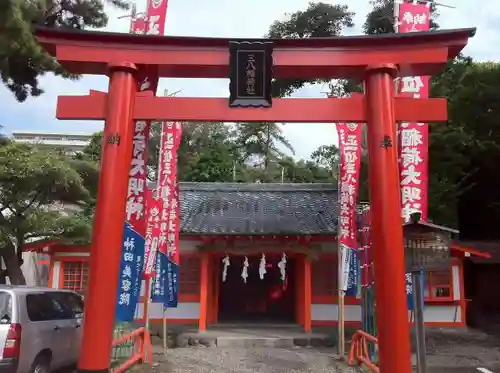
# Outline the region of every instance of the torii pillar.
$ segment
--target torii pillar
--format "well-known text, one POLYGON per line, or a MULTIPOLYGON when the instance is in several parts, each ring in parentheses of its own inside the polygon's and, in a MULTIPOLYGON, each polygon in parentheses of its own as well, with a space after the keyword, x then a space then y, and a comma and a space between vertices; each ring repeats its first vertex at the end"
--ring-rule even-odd
POLYGON ((88 286, 89 296, 85 300, 83 337, 78 366, 80 372, 91 372, 95 373, 108 372, 115 319, 115 310, 119 279, 119 267, 124 226, 130 164, 132 158, 134 129, 133 122, 135 98, 138 90, 136 65, 126 62, 109 64, 109 88, 106 109, 106 116, 102 147, 101 165, 98 188, 98 202, 96 206, 92 236, 92 243, 90 263, 91 273, 88 286))
POLYGON ((265 40, 274 42, 274 77, 281 78, 317 79, 350 78, 365 80, 365 95, 342 99, 275 99, 271 108, 229 108, 227 99, 207 98, 156 97, 136 92, 134 66, 155 65, 160 77, 204 78, 227 78, 229 59, 229 39, 149 36, 45 29, 38 29, 37 38, 70 72, 80 74, 110 74, 109 94, 92 92, 89 96, 59 96, 57 115, 60 119, 87 120, 106 120, 103 155, 93 239, 89 291, 86 301, 83 343, 78 367, 81 373, 104 373, 109 371, 110 357, 127 184, 131 153, 133 120, 221 121, 232 122, 348 122, 367 123, 372 223, 380 365, 381 373, 411 373, 410 335, 405 286, 405 272, 397 150, 396 121, 436 122, 447 119, 447 104, 445 99, 420 99, 394 98, 394 76, 419 76, 437 74, 449 59, 457 56, 476 29, 449 30, 396 35, 326 38, 265 40), (120 146, 114 144, 118 136, 120 146))
POLYGON ((394 78, 398 70, 395 65, 388 64, 367 68, 365 81, 366 108, 369 119, 367 129, 367 137, 369 160, 370 203, 372 212, 371 227, 376 290, 375 292, 379 347, 384 346, 384 357, 380 356, 380 364, 381 372, 411 372, 410 336, 407 299, 398 295, 406 293, 405 274, 405 255, 403 245, 404 240, 402 227, 397 142, 397 132, 394 108, 394 78), (393 359, 389 357, 392 352, 393 359))

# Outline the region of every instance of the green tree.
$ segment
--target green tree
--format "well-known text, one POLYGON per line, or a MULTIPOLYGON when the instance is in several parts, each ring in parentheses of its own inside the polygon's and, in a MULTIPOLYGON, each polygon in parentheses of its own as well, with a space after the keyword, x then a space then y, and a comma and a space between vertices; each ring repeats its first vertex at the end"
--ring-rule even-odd
MULTIPOLYGON (((308 38, 331 37, 340 36, 344 29, 354 27, 353 18, 356 13, 349 11, 348 5, 334 5, 323 2, 310 2, 308 8, 304 11, 298 11, 294 13, 285 15, 286 19, 275 21, 270 27, 266 37, 271 38, 308 38)), ((289 95, 306 84, 315 82, 298 79, 277 79, 273 84, 273 95, 276 97, 283 97, 289 95)))
POLYGON ((292 146, 283 134, 283 131, 278 123, 272 123, 262 122, 260 123, 238 123, 236 126, 236 138, 235 140, 236 146, 244 161, 254 161, 254 166, 258 166, 263 168, 264 172, 265 181, 270 181, 269 173, 269 169, 271 162, 276 161, 283 157, 285 153, 279 148, 284 148, 294 154, 295 152, 292 146))
POLYGON ((35 146, 12 142, 0 148, 0 254, 6 265, 6 270, 2 277, 8 276, 12 284, 24 284, 25 280, 20 267, 22 263, 22 253, 27 242, 40 239, 49 240, 58 239, 77 240, 81 239, 88 240, 91 228, 90 222, 91 218, 84 207, 90 196, 81 176, 72 166, 68 158, 56 151, 45 150, 35 146), (67 210, 68 205, 73 206, 75 213, 67 210))
MULTIPOLYGON (((183 123, 181 144, 178 153, 178 176, 180 181, 232 181, 235 167, 238 174, 237 179, 241 179, 241 168, 233 138, 233 134, 229 125, 222 123, 183 123)), ((86 148, 76 156, 78 163, 74 166, 82 171, 82 175, 89 181, 89 189, 92 180, 96 181, 98 176, 93 173, 93 163, 100 162, 103 133, 99 132, 94 134, 86 148), (84 173, 86 167, 91 167, 84 173)), ((153 123, 148 144, 148 178, 151 182, 156 180, 158 167, 158 159, 161 143, 161 123, 153 123)))
MULTIPOLYGON (((431 126, 429 154, 429 202, 431 216, 437 221, 454 226, 458 226, 457 205, 464 203, 467 207, 462 215, 475 215, 476 222, 482 221, 485 226, 500 221, 500 207, 497 202, 500 198, 500 194, 495 186, 500 183, 497 167, 500 156, 500 130, 497 123, 500 112, 500 99, 496 93, 500 88, 500 63, 485 63, 473 62, 470 58, 460 57, 448 64, 444 72, 433 79, 431 91, 432 96, 443 96, 448 98, 448 121, 444 123, 436 123, 431 126), (473 214, 478 208, 482 208, 482 213, 473 214), (478 217, 484 217, 484 221, 478 217)), ((465 221, 470 219, 464 216, 465 221)))
MULTIPOLYGON (((76 78, 64 71, 55 59, 47 54, 38 44, 34 36, 34 26, 40 26, 70 29, 83 29, 89 27, 98 28, 106 26, 108 19, 104 11, 104 3, 99 0, 1 0, 0 5, 0 72, 2 80, 5 86, 12 91, 17 99, 22 102, 29 96, 37 96, 44 92, 39 85, 38 78, 48 72, 68 78, 76 78)), ((128 0, 107 0, 106 2, 121 9, 127 9, 129 5, 128 0)))
POLYGON ((333 145, 323 145, 319 147, 311 154, 311 158, 315 163, 318 166, 325 168, 330 174, 332 179, 336 182, 338 181, 338 175, 340 158, 340 154, 339 149, 336 145, 332 144, 333 145))
POLYGON ((287 157, 280 161, 279 165, 283 167, 282 171, 283 181, 293 183, 329 183, 334 182, 328 169, 310 160, 305 161, 301 159, 297 161, 290 157, 287 157))
POLYGON ((239 165, 238 159, 231 129, 229 125, 222 123, 190 123, 183 126, 182 141, 179 150, 178 156, 179 178, 181 181, 204 182, 223 182, 234 181, 238 176, 241 177, 241 168, 239 165))
POLYGON ((83 151, 75 154, 75 158, 81 160, 85 160, 98 163, 100 162, 101 156, 103 137, 103 130, 98 132, 94 133, 91 137, 89 142, 83 151))

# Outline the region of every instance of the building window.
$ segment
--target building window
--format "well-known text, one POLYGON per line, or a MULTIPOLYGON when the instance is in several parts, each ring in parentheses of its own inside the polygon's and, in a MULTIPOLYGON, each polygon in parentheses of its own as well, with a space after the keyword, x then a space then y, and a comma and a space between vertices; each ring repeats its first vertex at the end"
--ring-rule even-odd
POLYGON ((452 276, 451 267, 446 270, 431 272, 427 272, 425 275, 425 285, 424 294, 426 300, 452 300, 452 276))
POLYGON ((312 295, 314 297, 332 297, 337 295, 337 260, 336 255, 323 255, 312 261, 311 266, 311 273, 312 295))
POLYGON ((188 256, 180 255, 179 276, 179 291, 181 295, 198 295, 200 290, 200 258, 196 256, 188 256))
POLYGON ((74 291, 84 296, 87 287, 89 270, 87 261, 62 261, 63 279, 62 288, 74 291))

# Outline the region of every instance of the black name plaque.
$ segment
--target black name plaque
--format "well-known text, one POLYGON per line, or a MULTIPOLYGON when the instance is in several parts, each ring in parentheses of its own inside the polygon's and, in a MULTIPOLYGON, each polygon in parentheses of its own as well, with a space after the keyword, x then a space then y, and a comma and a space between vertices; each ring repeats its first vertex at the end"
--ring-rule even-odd
POLYGON ((273 50, 273 43, 265 41, 231 41, 229 46, 230 54, 230 90, 229 107, 272 107, 272 102, 271 88, 272 84, 273 50))

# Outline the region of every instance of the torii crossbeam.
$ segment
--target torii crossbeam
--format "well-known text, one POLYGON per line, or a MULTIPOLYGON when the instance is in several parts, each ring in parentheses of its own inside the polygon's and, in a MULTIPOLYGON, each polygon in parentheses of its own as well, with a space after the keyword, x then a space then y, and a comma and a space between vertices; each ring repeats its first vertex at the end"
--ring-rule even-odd
POLYGON ((405 272, 402 228, 400 213, 400 194, 397 147, 386 144, 397 144, 396 121, 438 121, 446 119, 446 101, 442 99, 395 99, 393 79, 398 76, 422 76, 437 74, 449 59, 456 57, 475 33, 475 29, 467 29, 378 36, 355 36, 351 37, 265 40, 273 44, 273 77, 278 78, 316 79, 349 78, 364 80, 365 95, 344 99, 275 99, 271 108, 229 108, 226 99, 200 98, 158 98, 138 93, 137 70, 156 69, 159 77, 198 78, 227 78, 229 73, 229 39, 215 38, 145 36, 138 35, 40 29, 36 33, 39 42, 70 72, 80 74, 107 74, 110 78, 108 93, 92 92, 89 96, 77 97, 64 96, 59 98, 57 116, 61 119, 106 119, 104 139, 119 135, 121 142, 104 142, 91 255, 90 280, 85 310, 84 334, 79 362, 79 372, 108 372, 114 317, 129 168, 132 155, 133 119, 194 121, 367 122, 371 208, 373 216, 372 224, 379 338, 380 370, 384 373, 411 373, 411 361, 407 307, 404 276, 405 272))
MULTIPOLYGON (((246 108, 229 108, 227 99, 221 98, 192 98, 170 97, 156 97, 149 93, 136 93, 133 120, 164 120, 217 122, 221 121, 230 122, 297 122, 301 123, 336 122, 354 122, 365 123, 368 118, 366 107, 366 100, 363 95, 347 98, 313 99, 273 99, 273 108, 255 108, 250 110, 246 108)), ((86 96, 59 96, 56 117, 60 119, 71 120, 102 120, 106 119, 107 93, 92 91, 86 96)), ((432 122, 447 120, 447 104, 446 99, 429 99, 395 98, 395 116, 397 121, 432 122)))

